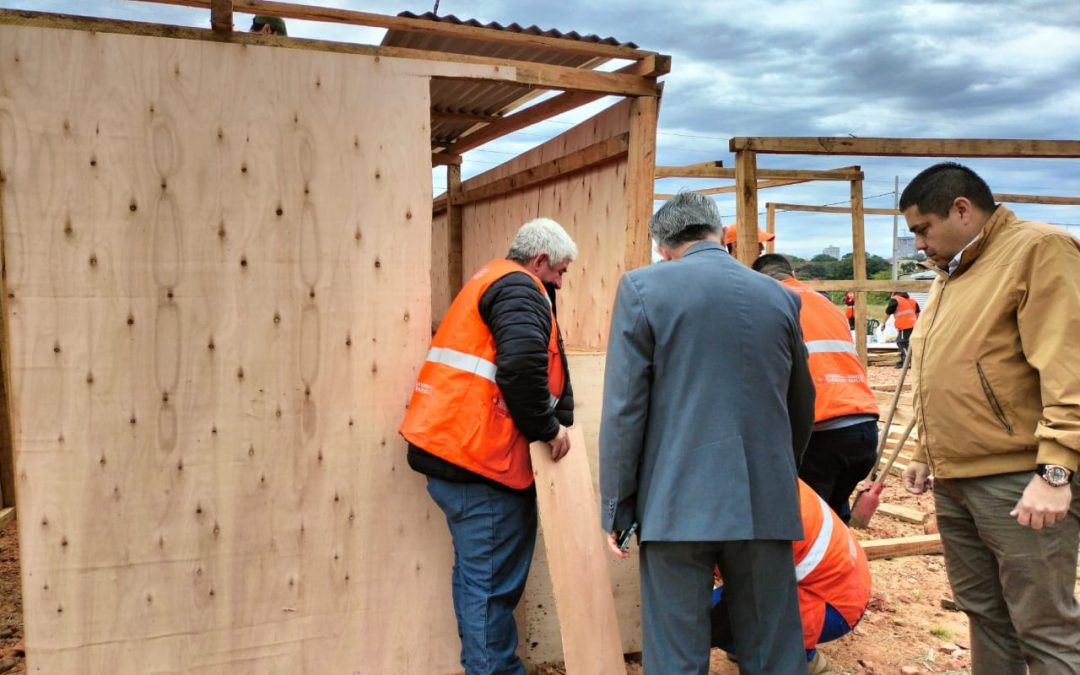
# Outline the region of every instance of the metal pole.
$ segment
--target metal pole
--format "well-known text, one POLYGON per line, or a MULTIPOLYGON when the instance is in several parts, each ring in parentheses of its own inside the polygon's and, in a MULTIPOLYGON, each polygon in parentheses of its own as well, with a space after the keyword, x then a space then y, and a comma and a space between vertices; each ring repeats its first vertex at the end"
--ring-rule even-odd
MULTIPOLYGON (((899 267, 898 252, 898 216, 894 213, 893 218, 892 251, 892 279, 897 281, 899 267)), ((898 210, 898 206, 899 194, 898 190, 899 180, 898 176, 895 176, 894 191, 894 210, 898 210)))

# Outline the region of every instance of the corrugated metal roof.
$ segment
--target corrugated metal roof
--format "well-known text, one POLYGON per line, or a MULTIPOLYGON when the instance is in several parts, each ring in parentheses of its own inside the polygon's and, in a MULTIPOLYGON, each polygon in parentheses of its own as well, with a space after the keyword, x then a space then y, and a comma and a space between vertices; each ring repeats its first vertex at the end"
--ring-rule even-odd
MULTIPOLYGON (((524 45, 516 45, 409 31, 388 30, 381 45, 539 63, 569 67, 591 69, 608 60, 593 56, 561 52, 524 45)), ((500 116, 518 107, 544 92, 523 87, 495 82, 440 79, 432 80, 431 88, 432 110, 470 115, 500 116)), ((418 15, 411 12, 401 12, 399 17, 445 22, 460 25, 586 42, 637 48, 635 44, 597 35, 582 35, 576 32, 565 33, 554 29, 543 30, 535 25, 524 27, 516 23, 503 25, 496 22, 484 23, 474 20, 463 20, 451 15, 438 16, 430 12, 418 15)), ((478 123, 474 120, 437 118, 433 116, 431 128, 433 144, 446 143, 459 137, 478 123)))

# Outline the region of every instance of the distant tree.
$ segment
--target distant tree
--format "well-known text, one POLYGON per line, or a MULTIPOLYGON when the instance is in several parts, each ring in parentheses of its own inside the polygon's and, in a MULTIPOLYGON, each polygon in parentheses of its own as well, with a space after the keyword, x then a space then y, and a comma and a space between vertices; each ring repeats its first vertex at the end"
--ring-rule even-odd
POLYGON ((805 259, 795 255, 785 253, 781 253, 788 261, 794 265, 798 263, 802 263, 805 262, 805 259))
POLYGON ((906 275, 911 274, 917 271, 918 267, 916 262, 908 260, 905 260, 900 263, 898 271, 900 275, 906 275))
POLYGON ((838 259, 828 254, 821 253, 814 256, 811 259, 812 262, 834 262, 838 259))

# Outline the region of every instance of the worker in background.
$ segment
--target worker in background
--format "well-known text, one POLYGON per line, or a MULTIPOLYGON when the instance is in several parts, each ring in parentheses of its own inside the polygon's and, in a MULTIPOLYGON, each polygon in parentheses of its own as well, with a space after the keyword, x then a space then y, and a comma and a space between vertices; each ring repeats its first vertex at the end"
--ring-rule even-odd
MULTIPOLYGON (((799 494, 804 538, 793 543, 798 599, 809 675, 820 675, 828 671, 825 657, 816 648, 819 644, 837 639, 849 633, 861 618, 870 598, 871 577, 867 557, 850 530, 811 488, 800 479, 799 494)), ((722 586, 717 586, 712 593, 711 630, 711 644, 731 654, 734 650, 731 623, 722 586)))
MULTIPOLYGON (((732 256, 737 258, 737 225, 731 225, 724 228, 723 241, 728 251, 732 256)), ((764 230, 758 229, 759 256, 764 250, 764 242, 775 240, 775 235, 764 230)))
POLYGON ((849 290, 845 296, 844 300, 845 308, 845 318, 847 319, 849 326, 849 330, 855 330, 855 307, 856 301, 855 294, 849 290))
POLYGON ((287 36, 287 31, 285 21, 280 17, 260 15, 254 16, 250 32, 268 35, 272 34, 282 36, 287 36))
POLYGON ((876 460, 878 407, 875 396, 868 386, 866 371, 861 362, 842 313, 832 302, 797 280, 790 262, 782 255, 769 254, 756 258, 753 269, 775 279, 801 299, 800 324, 809 356, 809 365, 815 388, 815 423, 798 475, 824 499, 846 524, 850 519, 850 497, 857 484, 871 472, 876 460))
POLYGON ((518 638, 513 612, 522 595, 532 560, 537 528, 536 496, 529 445, 533 441, 546 441, 556 462, 571 449, 567 427, 573 424, 573 398, 561 336, 546 286, 560 288, 563 275, 578 253, 575 243, 556 221, 540 217, 520 227, 505 258, 490 261, 465 283, 441 323, 420 372, 400 432, 408 442, 409 467, 427 476, 428 493, 446 516, 454 548, 452 595, 461 643, 461 663, 467 675, 524 674, 524 667, 516 653, 518 638))
POLYGON ((886 308, 885 313, 894 317, 894 327, 898 330, 897 343, 899 357, 895 367, 902 368, 906 358, 909 347, 911 334, 921 309, 917 301, 911 298, 908 293, 901 291, 895 291, 892 295, 886 308))

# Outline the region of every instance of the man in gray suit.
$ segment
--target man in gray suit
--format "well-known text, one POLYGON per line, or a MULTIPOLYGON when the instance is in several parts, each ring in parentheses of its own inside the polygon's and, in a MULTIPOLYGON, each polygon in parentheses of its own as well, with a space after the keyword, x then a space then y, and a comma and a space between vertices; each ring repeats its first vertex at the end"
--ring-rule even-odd
POLYGON ((645 673, 651 675, 709 672, 709 600, 715 564, 719 566, 730 596, 730 616, 741 673, 806 673, 791 542, 803 537, 795 473, 814 423, 814 391, 799 323, 800 300, 780 285, 737 262, 722 248, 720 217, 712 200, 695 193, 681 193, 667 202, 649 222, 664 262, 629 272, 620 281, 610 331, 600 435, 601 524, 616 555, 625 556, 615 544, 616 535, 637 521, 639 530, 645 673))

